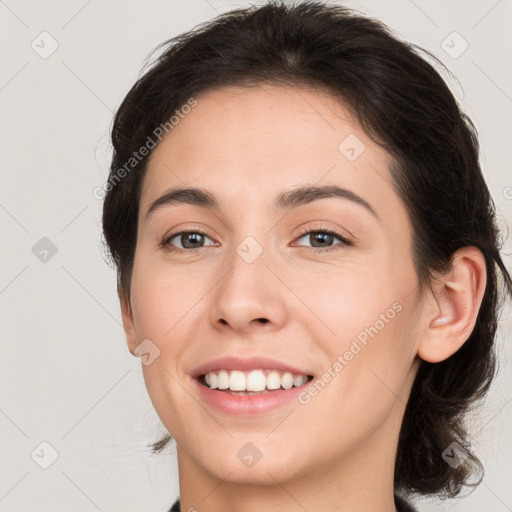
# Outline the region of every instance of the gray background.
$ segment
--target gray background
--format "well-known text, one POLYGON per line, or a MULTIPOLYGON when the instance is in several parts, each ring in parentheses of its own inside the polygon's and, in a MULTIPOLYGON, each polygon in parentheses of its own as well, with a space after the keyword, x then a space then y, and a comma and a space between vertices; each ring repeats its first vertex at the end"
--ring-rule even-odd
MULTIPOLYGON (((100 226, 101 203, 92 192, 106 180, 109 161, 108 133, 115 109, 134 82, 147 55, 158 43, 232 8, 249 3, 215 0, 120 1, 112 0, 48 1, 0 0, 0 46, 3 58, 0 73, 0 162, 2 173, 0 193, 1 257, 0 275, 1 341, 0 374, 0 511, 166 511, 179 492, 174 445, 164 456, 150 456, 145 445, 165 433, 146 393, 139 361, 128 353, 122 329, 113 273, 102 257, 100 226), (49 56, 53 44, 59 47, 49 56)), ((413 0, 377 1, 344 2, 385 21, 402 37, 433 51, 459 79, 444 76, 479 130, 484 172, 497 206, 502 226, 512 225, 512 175, 510 171, 512 135, 512 73, 510 68, 512 5, 511 0, 451 1, 413 0)), ((503 312, 499 335, 501 371, 483 407, 471 418, 475 449, 485 463, 486 475, 482 485, 467 498, 443 503, 421 502, 419 509, 473 512, 512 511, 512 462, 511 317, 509 304, 503 312)), ((504 253, 511 254, 510 236, 505 242, 504 253)))

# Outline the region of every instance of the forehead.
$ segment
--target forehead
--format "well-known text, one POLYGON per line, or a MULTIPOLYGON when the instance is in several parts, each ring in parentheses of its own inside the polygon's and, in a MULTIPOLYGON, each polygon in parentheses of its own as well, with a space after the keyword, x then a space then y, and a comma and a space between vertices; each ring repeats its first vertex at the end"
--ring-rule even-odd
POLYGON ((184 115, 153 151, 149 160, 141 197, 141 212, 146 211, 152 201, 172 186, 194 186, 210 190, 217 196, 225 198, 227 204, 236 202, 246 204, 266 199, 269 205, 279 191, 306 184, 337 184, 365 197, 379 209, 379 203, 391 200, 386 194, 394 195, 388 168, 390 161, 389 155, 368 137, 348 109, 328 92, 309 88, 295 88, 271 85, 260 85, 249 87, 230 86, 208 91, 195 97, 197 104, 184 115))

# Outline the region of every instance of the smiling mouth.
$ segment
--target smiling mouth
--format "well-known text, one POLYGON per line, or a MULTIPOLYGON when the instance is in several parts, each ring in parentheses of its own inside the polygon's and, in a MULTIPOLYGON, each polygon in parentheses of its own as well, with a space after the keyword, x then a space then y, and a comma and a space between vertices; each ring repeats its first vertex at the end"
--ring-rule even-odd
POLYGON ((261 370, 257 369, 249 371, 245 371, 220 369, 220 370, 211 371, 198 377, 200 383, 209 389, 219 391, 230 394, 247 396, 265 394, 275 391, 282 391, 303 386, 312 380, 314 376, 308 375, 294 374, 290 372, 284 372, 277 370, 261 370))

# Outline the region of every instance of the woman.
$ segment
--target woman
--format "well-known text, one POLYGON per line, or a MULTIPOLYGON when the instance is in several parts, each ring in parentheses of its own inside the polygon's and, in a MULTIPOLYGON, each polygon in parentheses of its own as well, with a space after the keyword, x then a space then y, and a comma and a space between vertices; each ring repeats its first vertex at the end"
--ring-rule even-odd
POLYGON ((510 294, 512 283, 500 256, 493 203, 479 167, 477 133, 438 73, 412 46, 395 38, 384 25, 339 6, 306 2, 294 6, 275 1, 262 6, 235 10, 163 44, 163 53, 131 89, 117 112, 112 132, 114 153, 103 211, 104 235, 118 272, 118 291, 129 352, 140 357, 150 398, 169 435, 152 445, 156 454, 172 439, 176 440, 181 494, 171 510, 207 512, 273 510, 406 511, 412 494, 454 496, 466 485, 478 483, 482 465, 472 453, 463 418, 476 400, 485 394, 493 377, 500 277, 510 294))

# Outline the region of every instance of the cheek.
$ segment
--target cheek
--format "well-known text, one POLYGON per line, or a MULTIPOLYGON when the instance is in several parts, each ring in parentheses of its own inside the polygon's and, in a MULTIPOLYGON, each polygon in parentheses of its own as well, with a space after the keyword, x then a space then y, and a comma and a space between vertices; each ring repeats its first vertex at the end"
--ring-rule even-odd
POLYGON ((324 402, 326 406, 330 403, 344 404, 337 409, 342 415, 344 410, 358 411, 370 421, 384 414, 400 396, 400 400, 407 401, 407 391, 404 386, 415 355, 416 344, 414 335, 416 318, 419 305, 410 289, 413 281, 407 275, 393 278, 389 272, 374 274, 382 277, 378 280, 371 275, 347 275, 342 279, 332 279, 330 288, 331 293, 325 295, 323 300, 324 308, 320 307, 321 299, 316 303, 323 319, 333 332, 321 341, 317 340, 324 348, 329 360, 327 368, 335 377, 326 376, 334 385, 328 384, 332 396, 324 402))
POLYGON ((415 357, 416 343, 414 332, 414 303, 388 300, 371 310, 367 309, 364 315, 358 317, 357 322, 363 322, 356 326, 356 320, 347 319, 351 327, 336 346, 331 346, 332 360, 340 355, 343 368, 340 372, 342 378, 338 382, 338 390, 342 395, 341 401, 346 403, 348 409, 356 410, 369 421, 377 419, 388 411, 397 401, 407 402, 409 391, 407 387, 409 373, 415 357))
POLYGON ((192 320, 195 306, 197 306, 205 293, 205 280, 199 275, 181 271, 177 268, 164 268, 160 265, 154 264, 135 269, 132 281, 132 304, 136 329, 139 337, 150 338, 158 345, 163 345, 165 339, 180 340, 177 334, 183 331, 192 320))
POLYGON ((403 309, 383 327, 379 322, 373 330, 373 324, 366 328, 352 330, 327 347, 330 362, 318 379, 325 382, 325 386, 319 384, 317 397, 312 397, 306 406, 311 408, 307 415, 316 417, 315 428, 321 438, 331 430, 338 433, 332 443, 339 448, 345 446, 348 450, 355 440, 367 438, 381 427, 394 412, 404 408, 408 398, 407 378, 412 360, 411 352, 407 346, 407 321, 399 315, 405 314, 403 309), (365 335, 357 337, 361 332, 365 335))
POLYGON ((318 275, 311 275, 301 281, 295 282, 294 289, 318 320, 313 319, 321 328, 321 332, 329 335, 328 339, 346 341, 358 337, 363 342, 375 331, 374 326, 380 331, 398 314, 393 306, 402 296, 396 283, 382 275, 387 269, 362 270, 362 267, 346 267, 341 270, 328 269, 324 276, 318 275))

